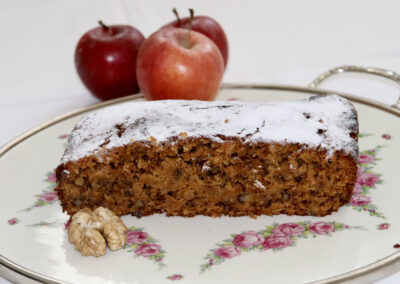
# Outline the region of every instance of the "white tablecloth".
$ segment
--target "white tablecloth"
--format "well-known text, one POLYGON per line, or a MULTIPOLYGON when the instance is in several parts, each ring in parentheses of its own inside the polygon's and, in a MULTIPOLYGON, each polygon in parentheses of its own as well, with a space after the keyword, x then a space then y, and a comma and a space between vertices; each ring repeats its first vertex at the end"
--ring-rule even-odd
MULTIPOLYGON (((230 45, 230 55, 228 67, 223 82, 272 83, 306 85, 322 72, 338 65, 351 64, 385 68, 400 72, 400 55, 399 16, 400 4, 399 0, 383 1, 350 0, 256 1, 193 1, 176 1, 155 0, 151 1, 107 0, 68 1, 54 0, 0 0, 0 146, 16 136, 39 124, 64 113, 97 102, 82 85, 76 73, 73 62, 74 48, 80 36, 102 19, 108 24, 125 23, 135 26, 147 36, 165 23, 174 19, 171 9, 176 6, 184 15, 188 7, 194 7, 197 14, 207 14, 217 19, 226 31, 230 45)), ((389 104, 394 103, 398 96, 398 87, 393 83, 382 79, 359 75, 342 75, 325 82, 324 87, 353 93, 389 104)), ((382 284, 400 283, 400 273, 378 282, 382 284)), ((1 277, 0 283, 9 283, 1 277)))

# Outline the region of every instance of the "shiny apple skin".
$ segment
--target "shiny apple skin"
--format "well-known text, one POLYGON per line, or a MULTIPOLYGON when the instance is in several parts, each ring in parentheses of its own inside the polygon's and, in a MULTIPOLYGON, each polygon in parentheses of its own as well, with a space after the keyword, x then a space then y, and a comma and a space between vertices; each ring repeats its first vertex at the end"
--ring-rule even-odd
POLYGON ((75 52, 75 65, 80 78, 84 84, 94 96, 102 100, 107 100, 136 93, 139 91, 136 75, 136 63, 138 51, 145 38, 136 28, 126 25, 111 25, 108 29, 100 26, 90 30, 81 37, 77 45, 75 52))
MULTIPOLYGON (((228 60, 229 54, 229 47, 227 38, 225 33, 223 29, 219 23, 211 17, 205 16, 194 16, 192 24, 192 30, 199 32, 205 35, 214 41, 214 42, 218 47, 224 60, 224 67, 226 68, 228 60)), ((165 27, 188 28, 190 27, 189 20, 189 16, 180 20, 180 23, 176 20, 166 25, 165 27)))
POLYGON ((200 33, 193 31, 190 32, 190 36, 191 48, 187 48, 182 45, 182 42, 187 42, 189 33, 187 29, 177 28, 164 28, 152 34, 152 35, 145 40, 138 53, 137 66, 137 75, 138 81, 141 91, 146 99, 153 100, 173 99, 200 100, 214 100, 216 96, 220 86, 224 71, 223 59, 218 48, 212 40, 200 33))

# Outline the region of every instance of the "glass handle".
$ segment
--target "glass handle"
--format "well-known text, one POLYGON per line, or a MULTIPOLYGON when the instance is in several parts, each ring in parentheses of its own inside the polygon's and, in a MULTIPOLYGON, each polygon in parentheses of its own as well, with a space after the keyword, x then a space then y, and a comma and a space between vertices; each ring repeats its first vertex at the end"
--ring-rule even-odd
MULTIPOLYGON (((349 72, 360 73, 364 73, 378 76, 383 77, 396 82, 400 87, 400 75, 392 71, 379 68, 371 67, 365 67, 346 65, 331 69, 325 72, 320 75, 313 81, 309 85, 310 87, 315 88, 319 85, 326 79, 336 74, 344 73, 349 72)), ((400 94, 397 102, 390 107, 400 110, 400 94)))

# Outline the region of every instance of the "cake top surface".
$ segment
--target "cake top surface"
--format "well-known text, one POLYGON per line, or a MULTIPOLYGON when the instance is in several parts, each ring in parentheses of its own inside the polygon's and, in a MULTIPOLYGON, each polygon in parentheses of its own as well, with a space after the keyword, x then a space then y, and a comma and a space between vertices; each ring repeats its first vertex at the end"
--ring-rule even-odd
POLYGON ((69 137, 68 144, 61 161, 62 163, 77 160, 83 157, 96 154, 102 149, 109 149, 128 144, 132 142, 145 141, 167 142, 172 137, 183 139, 187 137, 205 137, 217 142, 224 143, 222 136, 229 137, 238 137, 245 143, 265 142, 272 143, 297 143, 302 144, 306 147, 326 149, 330 155, 336 150, 342 150, 347 154, 351 153, 356 158, 358 154, 358 146, 356 141, 350 137, 350 133, 358 133, 358 124, 355 110, 351 103, 336 94, 322 97, 312 97, 306 100, 286 102, 252 103, 233 101, 216 101, 212 102, 175 100, 130 102, 108 107, 89 114, 79 121, 69 137))

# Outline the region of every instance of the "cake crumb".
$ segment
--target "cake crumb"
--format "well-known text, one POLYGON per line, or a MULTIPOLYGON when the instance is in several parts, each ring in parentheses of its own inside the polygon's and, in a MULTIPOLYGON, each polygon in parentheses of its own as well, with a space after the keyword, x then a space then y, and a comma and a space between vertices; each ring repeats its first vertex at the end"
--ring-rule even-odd
POLYGON ((188 136, 187 132, 182 132, 178 134, 180 135, 179 136, 183 138, 186 138, 188 136))
POLYGON ((258 180, 257 179, 254 183, 254 186, 257 188, 262 189, 266 189, 264 185, 258 180))
POLYGON ((149 138, 152 142, 156 144, 157 143, 157 139, 153 136, 150 136, 149 138))
POLYGON ((207 161, 202 167, 202 172, 208 171, 212 169, 211 168, 208 163, 207 161))
POLYGON ((225 119, 224 122, 227 123, 229 122, 229 119, 225 119))
POLYGON ((397 243, 392 247, 396 248, 400 248, 400 244, 398 243, 397 243))

